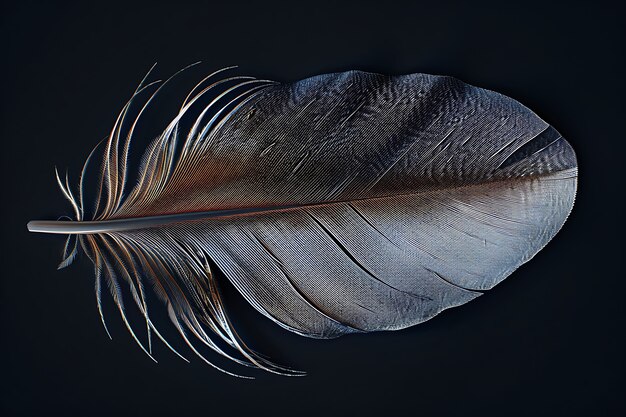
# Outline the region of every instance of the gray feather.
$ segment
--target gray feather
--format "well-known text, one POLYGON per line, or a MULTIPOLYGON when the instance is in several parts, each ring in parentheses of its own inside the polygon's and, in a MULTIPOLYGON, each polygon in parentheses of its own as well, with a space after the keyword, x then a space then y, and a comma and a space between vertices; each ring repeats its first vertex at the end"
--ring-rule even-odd
MULTIPOLYGON (((75 233, 99 270, 111 280, 124 275, 129 282, 151 280, 171 307, 174 322, 184 336, 185 325, 198 339, 218 351, 202 328, 207 326, 243 356, 242 361, 275 372, 289 372, 252 353, 236 336, 226 316, 208 260, 212 261, 254 308, 283 327, 306 336, 328 338, 354 332, 400 329, 426 321, 445 309, 463 304, 492 288, 538 252, 562 227, 574 203, 578 168, 574 151, 558 132, 530 110, 510 98, 445 77, 419 74, 392 77, 356 71, 324 75, 288 84, 242 80, 230 93, 241 93, 235 100, 212 104, 216 117, 201 115, 185 138, 176 128, 197 96, 185 103, 179 115, 146 151, 137 184, 126 194, 125 154, 119 151, 120 129, 109 138, 104 157, 102 191, 92 222, 30 222, 30 230, 75 233), (116 252, 125 254, 115 262, 116 252)), ((83 211, 68 188, 62 186, 66 195, 83 211)))

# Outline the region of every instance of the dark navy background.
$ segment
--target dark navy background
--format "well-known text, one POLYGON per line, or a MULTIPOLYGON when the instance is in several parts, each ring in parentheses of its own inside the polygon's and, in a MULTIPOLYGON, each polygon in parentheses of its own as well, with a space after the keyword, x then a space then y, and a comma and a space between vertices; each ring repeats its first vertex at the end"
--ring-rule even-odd
POLYGON ((564 2, 507 2, 447 4, 438 1, 406 3, 275 2, 202 4, 169 1, 135 5, 5 2, 0 13, 1 73, 2 261, 0 267, 0 414, 77 416, 206 415, 376 415, 613 416, 625 414, 626 369, 624 249, 623 239, 625 110, 624 13, 617 3, 597 1, 585 6, 564 2), (247 341, 276 360, 310 372, 306 378, 283 378, 258 372, 256 381, 239 380, 218 373, 187 353, 193 363, 187 365, 156 342, 157 366, 133 342, 110 304, 105 305, 114 341, 109 341, 99 321, 94 298, 92 266, 82 256, 69 269, 55 271, 64 241, 62 237, 28 234, 25 223, 32 219, 52 219, 71 212, 54 183, 53 166, 68 167, 74 180, 87 153, 109 131, 117 113, 151 64, 159 61, 155 77, 162 77, 198 59, 204 62, 202 69, 182 79, 186 88, 206 72, 229 65, 240 65, 239 73, 286 82, 321 73, 357 69, 396 74, 419 72, 453 75, 469 83, 504 93, 527 105, 555 127, 571 142, 579 159, 579 191, 573 213, 560 233, 531 261, 483 297, 404 331, 350 336, 328 341, 312 340, 288 333, 253 311, 227 286, 227 299, 247 341))

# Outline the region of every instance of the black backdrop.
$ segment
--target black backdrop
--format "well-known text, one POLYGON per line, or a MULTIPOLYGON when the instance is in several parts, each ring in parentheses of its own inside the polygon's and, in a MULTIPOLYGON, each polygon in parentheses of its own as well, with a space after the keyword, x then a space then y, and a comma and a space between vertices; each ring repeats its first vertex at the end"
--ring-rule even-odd
POLYGON ((619 415, 625 412, 625 328, 623 251, 624 51, 624 14, 616 5, 597 1, 590 5, 502 2, 456 5, 427 2, 374 4, 333 2, 235 4, 231 1, 208 5, 170 1, 141 5, 4 3, 1 14, 2 72, 1 114, 2 174, 2 258, 0 288, 1 360, 1 409, 3 415, 283 415, 619 415), (241 73, 287 82, 320 73, 356 69, 395 74, 418 72, 453 75, 469 83, 501 92, 524 103, 553 125, 570 141, 577 153, 580 167, 579 192, 573 213, 561 232, 543 251, 488 294, 464 306, 446 312, 425 324, 402 331, 351 336, 329 341, 310 340, 288 333, 254 312, 227 286, 227 298, 249 342, 276 360, 310 372, 306 378, 284 378, 256 372, 256 381, 238 380, 216 372, 195 358, 187 365, 157 343, 155 365, 138 349, 109 305, 107 311, 114 341, 108 341, 94 305, 92 267, 83 257, 68 269, 56 271, 63 238, 29 234, 25 226, 29 219, 54 218, 70 211, 53 181, 53 166, 69 167, 74 177, 92 146, 108 132, 121 105, 153 62, 159 61, 158 77, 198 60, 204 61, 204 71, 238 63, 241 73))

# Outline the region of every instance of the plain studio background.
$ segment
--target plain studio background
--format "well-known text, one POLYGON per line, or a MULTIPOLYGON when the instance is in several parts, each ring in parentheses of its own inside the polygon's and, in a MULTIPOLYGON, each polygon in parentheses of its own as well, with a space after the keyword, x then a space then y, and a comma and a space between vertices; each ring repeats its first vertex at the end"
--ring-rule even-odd
POLYGON ((624 132, 624 15, 617 6, 596 1, 590 6, 512 3, 453 6, 431 2, 419 4, 317 2, 274 4, 183 4, 172 2, 143 5, 4 4, 1 16, 2 68, 1 122, 3 195, 2 266, 0 312, 2 360, 0 406, 3 415, 314 415, 621 415, 625 410, 626 353, 622 223, 624 132), (109 341, 100 323, 95 304, 92 265, 82 256, 68 269, 56 271, 64 238, 27 233, 27 220, 52 219, 71 212, 53 180, 53 166, 68 167, 74 180, 87 153, 110 129, 119 110, 149 67, 158 60, 157 78, 200 59, 205 66, 183 79, 185 88, 209 71, 236 63, 240 73, 284 82, 321 73, 357 69, 393 74, 420 72, 452 75, 474 85, 504 93, 525 104, 558 129, 576 149, 579 162, 579 191, 572 215, 560 233, 536 257, 486 295, 462 307, 449 310, 425 324, 401 331, 350 336, 328 341, 312 340, 288 333, 253 311, 230 287, 225 287, 229 304, 247 341, 277 361, 310 372, 306 378, 284 378, 253 371, 257 381, 237 380, 213 370, 181 348, 193 362, 188 365, 155 342, 156 365, 133 342, 109 304, 106 312, 114 341, 109 341))

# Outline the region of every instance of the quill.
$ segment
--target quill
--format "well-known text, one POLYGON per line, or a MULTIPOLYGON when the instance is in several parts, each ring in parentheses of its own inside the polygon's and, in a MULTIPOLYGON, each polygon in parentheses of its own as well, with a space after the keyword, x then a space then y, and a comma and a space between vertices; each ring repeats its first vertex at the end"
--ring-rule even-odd
POLYGON ((60 268, 70 264, 80 248, 94 264, 96 301, 106 330, 101 304, 103 286, 107 286, 126 326, 141 348, 151 357, 152 337, 158 337, 179 356, 150 319, 148 292, 152 290, 163 302, 173 324, 188 347, 210 365, 197 346, 202 344, 237 363, 291 376, 301 373, 275 364, 246 346, 231 324, 212 268, 217 267, 236 289, 260 313, 292 332, 315 338, 331 338, 350 333, 402 329, 428 320, 443 310, 466 303, 496 285, 534 255, 559 231, 573 205, 578 179, 575 153, 558 132, 523 105, 498 93, 475 87, 450 77, 420 74, 389 76, 357 71, 322 75, 285 84, 245 77, 224 77, 225 68, 206 77, 188 94, 176 116, 145 151, 134 183, 130 184, 128 157, 135 127, 161 87, 148 96, 133 120, 130 115, 133 104, 153 86, 144 79, 121 112, 102 148, 95 147, 84 166, 76 193, 57 173, 59 187, 74 209, 73 221, 30 221, 29 231, 69 235, 60 268), (96 151, 103 154, 94 208, 89 214, 85 208, 84 176, 96 151), (147 346, 138 337, 125 314, 130 298, 146 322, 147 346))

